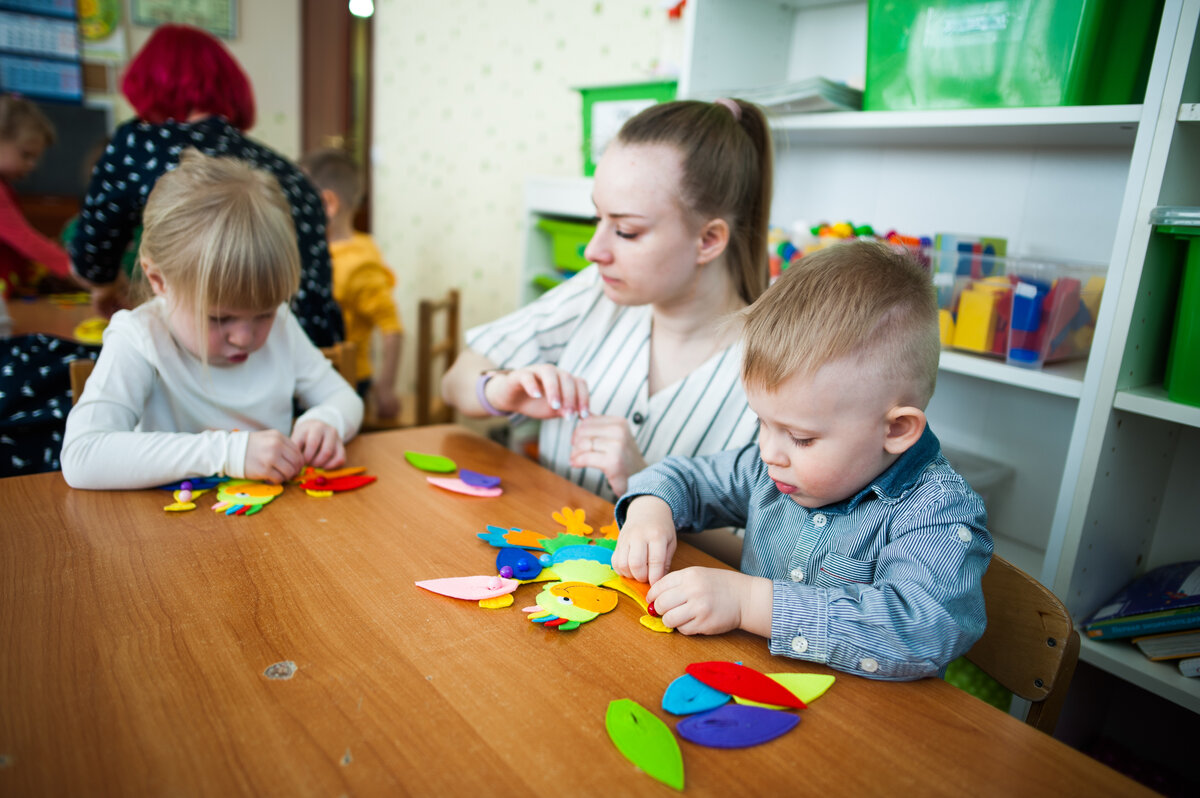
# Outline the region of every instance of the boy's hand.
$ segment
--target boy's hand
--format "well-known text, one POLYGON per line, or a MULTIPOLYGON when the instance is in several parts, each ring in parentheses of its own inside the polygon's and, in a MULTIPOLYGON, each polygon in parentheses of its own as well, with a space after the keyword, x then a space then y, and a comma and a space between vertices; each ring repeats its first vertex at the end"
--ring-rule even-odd
POLYGON ((249 433, 243 471, 247 479, 261 480, 275 484, 279 484, 292 479, 301 472, 304 462, 304 457, 301 450, 294 441, 276 430, 268 429, 249 433))
POLYGON ((374 403, 377 417, 381 419, 394 419, 400 412, 400 402, 393 388, 377 382, 373 387, 374 403))
POLYGON ((773 585, 771 580, 730 570, 699 567, 690 567, 668 574, 652 586, 646 595, 665 625, 685 634, 718 634, 738 628, 766 637, 770 637, 770 621, 773 608, 773 585))
POLYGON ((338 432, 330 425, 318 420, 311 419, 297 423, 293 429, 292 440, 302 454, 303 463, 318 468, 337 468, 344 464, 346 460, 344 445, 338 432))
POLYGON ((656 496, 642 495, 633 500, 627 510, 625 523, 620 531, 611 561, 613 569, 623 576, 654 585, 666 574, 677 545, 676 532, 670 507, 666 502, 656 496))
POLYGON ((603 471, 614 494, 618 496, 626 492, 628 477, 644 469, 647 465, 634 438, 627 419, 620 416, 591 416, 579 421, 573 433, 569 465, 578 468, 596 468, 603 471))
POLYGON ((519 413, 528 417, 542 419, 566 416, 577 413, 584 417, 588 414, 589 392, 585 381, 551 364, 537 364, 508 372, 495 374, 485 385, 485 394, 490 404, 497 409, 509 413, 519 413))

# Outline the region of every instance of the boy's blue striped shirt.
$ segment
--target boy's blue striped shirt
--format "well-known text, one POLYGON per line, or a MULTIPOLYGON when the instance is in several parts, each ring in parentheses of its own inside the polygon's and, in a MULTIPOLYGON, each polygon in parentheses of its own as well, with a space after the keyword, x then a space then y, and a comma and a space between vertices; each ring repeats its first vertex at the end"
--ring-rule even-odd
POLYGON ((737 450, 696 458, 670 457, 630 478, 628 491, 617 504, 617 522, 623 524, 628 503, 638 495, 657 495, 670 505, 677 529, 683 532, 728 526, 746 528, 741 571, 774 580, 774 594, 770 648, 773 654, 826 663, 835 668, 873 678, 900 680, 936 675, 978 640, 986 624, 981 580, 993 550, 982 500, 947 462, 933 433, 927 428, 918 442, 858 494, 842 502, 815 509, 804 508, 777 490, 753 443, 737 450))

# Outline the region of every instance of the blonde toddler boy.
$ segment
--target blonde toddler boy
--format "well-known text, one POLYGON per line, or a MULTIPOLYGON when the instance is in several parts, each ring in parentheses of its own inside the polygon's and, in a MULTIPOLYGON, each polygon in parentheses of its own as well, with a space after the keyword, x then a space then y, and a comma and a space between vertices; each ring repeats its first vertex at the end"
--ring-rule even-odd
POLYGON ((936 298, 928 274, 907 255, 877 243, 854 242, 813 253, 795 264, 742 315, 745 352, 742 375, 750 407, 760 418, 758 445, 698 458, 671 457, 633 476, 616 509, 621 531, 612 562, 618 573, 652 583, 647 596, 666 624, 686 634, 718 634, 737 627, 768 638, 771 653, 817 662, 874 679, 906 680, 939 674, 982 635, 986 621, 980 580, 993 551, 983 501, 944 458, 923 412, 934 391, 939 352, 936 298), (695 567, 669 572, 677 533, 723 526, 745 527, 741 572, 695 567))

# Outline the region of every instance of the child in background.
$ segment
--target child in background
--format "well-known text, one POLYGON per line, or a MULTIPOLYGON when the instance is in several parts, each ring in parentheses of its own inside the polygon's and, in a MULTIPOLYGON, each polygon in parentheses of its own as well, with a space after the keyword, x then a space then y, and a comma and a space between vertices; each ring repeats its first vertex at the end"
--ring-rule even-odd
POLYGON ((305 464, 329 469, 345 462, 344 442, 356 433, 362 418, 362 402, 303 331, 286 304, 299 286, 300 263, 289 205, 275 178, 242 162, 186 150, 177 168, 158 179, 146 205, 140 256, 142 269, 154 297, 134 310, 115 313, 105 333, 100 357, 79 401, 68 416, 62 454, 63 477, 73 488, 134 489, 214 474, 280 483, 297 476, 305 464), (309 409, 293 422, 293 398, 309 409))
POLYGON ((12 184, 24 178, 35 168, 45 149, 55 142, 56 135, 53 125, 33 102, 10 95, 0 95, 0 296, 9 297, 15 288, 24 293, 33 293, 38 282, 49 273, 65 278, 71 277, 70 262, 65 250, 30 226, 20 210, 12 184))
POLYGON ((357 345, 357 391, 365 401, 370 393, 378 419, 396 418, 400 408, 395 389, 403 336, 393 297, 395 279, 370 235, 353 230, 353 219, 363 196, 363 182, 359 168, 345 151, 326 149, 307 155, 300 164, 322 196, 328 220, 327 235, 332 263, 334 297, 341 307, 345 320, 346 340, 357 345), (377 379, 372 379, 371 335, 377 328, 381 335, 381 368, 377 379))
POLYGON ((935 675, 974 644, 986 626, 981 580, 993 550, 982 500, 944 458, 923 412, 934 390, 940 348, 936 299, 928 275, 906 255, 877 243, 855 242, 826 249, 799 260, 742 315, 745 355, 741 371, 749 404, 760 420, 758 445, 700 458, 671 457, 633 476, 616 509, 621 529, 612 563, 620 574, 652 583, 647 595, 665 624, 687 634, 718 634, 737 627, 768 638, 771 653, 812 661, 871 678, 901 680, 935 675), (741 572, 695 567, 667 574, 678 531, 698 531, 722 525, 746 528, 741 572))

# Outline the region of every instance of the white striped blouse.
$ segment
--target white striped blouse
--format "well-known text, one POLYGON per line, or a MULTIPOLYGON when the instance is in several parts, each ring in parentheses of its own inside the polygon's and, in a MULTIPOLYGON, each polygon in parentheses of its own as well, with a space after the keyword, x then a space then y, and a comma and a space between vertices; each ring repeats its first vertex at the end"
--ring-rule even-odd
MULTIPOLYGON (((470 329, 465 336, 467 346, 502 368, 518 368, 539 363, 551 363, 587 381, 593 415, 620 415, 628 419, 642 455, 650 465, 672 454, 691 457, 739 448, 756 439, 757 419, 748 406, 740 379, 741 343, 720 350, 685 378, 650 395, 648 389, 652 308, 648 306, 618 306, 604 296, 597 268, 593 265, 523 308, 494 322, 470 329)), ((572 434, 577 417, 542 420, 539 433, 539 459, 544 466, 607 499, 615 498, 603 473, 596 469, 578 469, 569 467, 572 434)))

